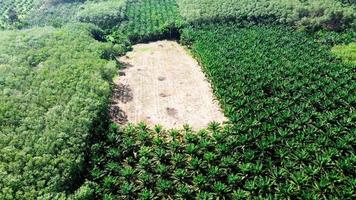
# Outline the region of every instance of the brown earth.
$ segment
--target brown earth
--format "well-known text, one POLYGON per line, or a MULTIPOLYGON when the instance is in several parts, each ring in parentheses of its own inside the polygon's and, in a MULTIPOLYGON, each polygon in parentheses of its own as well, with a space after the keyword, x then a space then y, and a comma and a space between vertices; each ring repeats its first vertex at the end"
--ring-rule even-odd
POLYGON ((210 121, 222 122, 227 121, 220 109, 218 102, 214 100, 211 88, 196 60, 193 59, 177 42, 165 40, 146 44, 139 44, 134 46, 132 51, 118 60, 125 65, 120 69, 119 76, 114 80, 115 86, 111 111, 112 119, 118 123, 123 124, 128 122, 135 123, 143 121, 152 126, 156 124, 160 124, 165 128, 181 128, 185 124, 189 124, 195 129, 200 129, 206 127, 210 121))

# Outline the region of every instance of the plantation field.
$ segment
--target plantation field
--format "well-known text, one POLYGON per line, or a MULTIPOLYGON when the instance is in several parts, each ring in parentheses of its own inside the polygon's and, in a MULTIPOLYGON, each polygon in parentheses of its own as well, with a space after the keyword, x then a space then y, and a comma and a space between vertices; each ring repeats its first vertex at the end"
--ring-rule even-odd
POLYGON ((68 23, 79 22, 86 22, 95 24, 104 29, 110 29, 121 24, 120 23, 126 18, 125 10, 127 0, 105 0, 101 1, 81 0, 4 0, 0 0, 0 28, 3 29, 43 26, 49 26, 60 27, 65 25, 68 23))
POLYGON ((19 21, 26 17, 29 12, 34 6, 34 5, 40 1, 36 0, 0 0, 0 30, 3 29, 14 26, 20 26, 19 21))
POLYGON ((351 5, 349 6, 344 6, 340 1, 334 0, 308 0, 304 1, 294 0, 271 0, 267 1, 251 0, 177 0, 180 10, 181 15, 188 21, 194 23, 225 21, 235 21, 238 23, 268 23, 287 24, 306 29, 317 29, 321 27, 333 30, 341 30, 347 27, 355 26, 355 19, 356 7, 351 5))
POLYGON ((19 199, 225 199, 355 199, 356 161, 355 109, 356 105, 355 62, 355 2, 350 0, 100 0, 0 0, 0 30, 0 60, 0 200, 19 199), (150 119, 179 117, 180 110, 157 99, 169 97, 159 88, 174 89, 178 95, 172 100, 182 111, 189 108, 179 100, 189 90, 195 98, 186 100, 204 113, 200 120, 206 119, 209 105, 201 103, 210 91, 202 92, 199 81, 205 79, 201 73, 199 79, 192 80, 198 63, 211 87, 228 121, 223 125, 213 122, 199 130, 195 130, 193 118, 201 111, 184 112, 190 116, 180 118, 186 125, 170 130, 154 121, 149 125, 130 119, 134 124, 119 125, 112 112, 113 101, 127 98, 128 91, 115 85, 113 77, 119 74, 117 83, 145 84, 146 91, 135 93, 133 99, 139 97, 149 103, 154 98, 168 116, 162 116, 148 103, 123 102, 116 111, 129 107, 145 106, 154 111, 150 119), (176 48, 166 48, 162 43, 162 39, 176 40, 165 42, 183 45, 196 60, 182 58, 176 48), (152 45, 138 42, 154 42, 156 51, 144 48, 135 57, 128 51, 152 45), (137 66, 146 66, 145 71, 136 70, 137 66), (175 73, 166 74, 169 66, 175 73))
POLYGON ((214 123, 210 124, 207 129, 195 132, 189 127, 179 130, 166 131, 160 126, 150 129, 144 124, 117 128, 114 124, 103 141, 92 146, 92 169, 90 175, 97 198, 122 199, 128 198, 139 199, 177 199, 246 199, 281 199, 290 198, 313 199, 351 199, 355 197, 354 190, 355 173, 353 171, 356 159, 354 147, 356 139, 354 134, 353 117, 355 102, 354 65, 342 62, 331 54, 329 45, 319 43, 321 39, 303 32, 296 32, 290 28, 278 26, 254 26, 242 28, 232 24, 209 25, 183 29, 181 37, 182 43, 190 47, 192 53, 200 62, 212 83, 215 92, 232 124, 224 127, 214 123))
POLYGON ((125 16, 124 11, 125 13, 126 7, 126 0, 113 0, 109 1, 104 1, 94 2, 96 1, 90 2, 86 2, 78 13, 78 17, 79 21, 88 23, 92 23, 103 29, 109 29, 119 24, 120 24, 120 22, 124 20, 125 16))
POLYGON ((183 22, 178 10, 178 7, 175 0, 129 0, 127 8, 127 21, 121 25, 119 31, 121 31, 129 37, 131 41, 137 42, 157 39, 171 37, 173 38, 177 36, 178 32, 177 26, 178 28, 183 22))
MULTIPOLYGON (((264 27, 234 28, 231 24, 218 28, 210 26, 194 29, 188 29, 182 34, 183 41, 190 45, 193 53, 203 65, 215 88, 216 94, 222 102, 226 114, 236 126, 236 131, 246 138, 246 142, 269 170, 273 170, 277 165, 285 169, 296 178, 289 177, 290 181, 294 182, 298 189, 288 195, 298 196, 322 194, 345 198, 353 196, 353 180, 356 176, 350 170, 355 164, 353 115, 355 103, 354 65, 344 64, 332 57, 327 46, 321 46, 304 33, 296 33, 287 28, 275 27, 264 27)), ((288 181, 275 188, 282 188, 288 181)))
POLYGON ((49 26, 60 27, 68 23, 77 21, 77 15, 83 5, 85 1, 63 1, 65 2, 57 1, 45 1, 45 3, 41 5, 40 9, 36 9, 29 13, 28 16, 24 19, 25 23, 29 26, 49 26))

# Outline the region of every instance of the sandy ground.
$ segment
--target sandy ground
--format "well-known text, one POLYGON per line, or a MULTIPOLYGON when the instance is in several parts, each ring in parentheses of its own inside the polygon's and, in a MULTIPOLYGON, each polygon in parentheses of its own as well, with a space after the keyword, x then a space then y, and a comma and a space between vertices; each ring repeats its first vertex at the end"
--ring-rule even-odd
POLYGON ((139 44, 134 46, 132 51, 118 59, 125 65, 119 70, 119 75, 114 81, 116 86, 114 90, 113 101, 111 109, 111 113, 113 120, 120 124, 124 124, 128 122, 137 123, 143 121, 152 126, 156 124, 160 124, 165 128, 181 128, 185 124, 189 124, 195 129, 200 129, 206 127, 210 121, 222 122, 227 121, 221 111, 217 101, 214 98, 210 86, 197 62, 177 42, 165 40, 146 44, 139 44))

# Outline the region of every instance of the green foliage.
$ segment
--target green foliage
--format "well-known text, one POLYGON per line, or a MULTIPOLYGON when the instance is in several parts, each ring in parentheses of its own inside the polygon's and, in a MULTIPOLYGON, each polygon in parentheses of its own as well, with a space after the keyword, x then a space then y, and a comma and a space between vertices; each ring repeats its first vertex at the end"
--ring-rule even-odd
POLYGON ((345 4, 356 5, 356 0, 338 0, 341 2, 345 4))
POLYGON ((322 28, 334 30, 340 30, 355 25, 355 13, 356 7, 351 5, 345 6, 340 2, 336 0, 267 0, 263 1, 257 0, 177 0, 182 16, 190 22, 195 23, 218 21, 225 21, 236 20, 240 22, 261 23, 274 23, 295 25, 298 27, 310 29, 317 29, 322 28))
POLYGON ((50 26, 59 27, 63 26, 68 23, 77 21, 77 15, 83 5, 84 1, 78 0, 64 1, 66 0, 46 0, 40 7, 40 9, 36 9, 32 10, 24 20, 29 26, 50 26))
POLYGON ((352 43, 350 42, 355 42, 356 34, 356 32, 352 29, 348 29, 341 32, 328 31, 324 30, 320 30, 312 34, 316 41, 321 44, 324 45, 330 46, 330 48, 336 45, 347 44, 352 43))
MULTIPOLYGON (((84 170, 84 152, 88 143, 88 138, 100 113, 106 108, 110 91, 109 82, 116 68, 115 63, 101 59, 103 52, 111 48, 110 44, 101 43, 93 39, 91 33, 97 29, 92 26, 80 24, 74 24, 61 29, 45 28, 40 28, 18 31, 6 31, 0 32, 0 151, 0 199, 57 199, 66 197, 64 191, 69 192, 75 190, 81 182, 81 177, 84 170)), ((85 185, 76 195, 80 197, 90 195, 90 189, 85 185)))
POLYGON ((118 31, 115 31, 106 36, 106 40, 115 44, 113 49, 114 49, 116 54, 111 54, 115 56, 124 55, 127 51, 131 50, 131 42, 126 34, 123 33, 118 31))
POLYGON ((26 17, 24 21, 30 26, 44 26, 48 25, 56 27, 60 27, 68 23, 79 22, 92 23, 105 30, 113 28, 115 26, 120 24, 125 18, 126 0, 101 0, 97 1, 89 0, 46 0, 39 8, 35 9, 26 17))
POLYGON ((176 38, 178 35, 178 29, 182 26, 183 22, 180 16, 177 5, 175 0, 129 0, 126 13, 128 20, 124 23, 123 23, 119 29, 119 32, 123 32, 128 36, 131 41, 136 42, 161 39, 162 38, 176 38))
POLYGON ((86 200, 93 199, 95 194, 95 190, 96 184, 92 182, 87 181, 80 187, 70 199, 77 200, 86 200))
MULTIPOLYGON (((345 65, 331 55, 329 51, 330 47, 321 44, 308 34, 291 30, 283 27, 255 26, 247 28, 238 28, 231 24, 219 26, 213 25, 183 30, 182 41, 191 46, 192 52, 202 64, 204 70, 211 80, 216 94, 224 108, 226 114, 234 124, 236 132, 246 137, 242 141, 245 145, 255 148, 257 152, 252 149, 246 149, 245 155, 252 160, 258 159, 264 167, 266 163, 271 162, 270 170, 275 166, 281 166, 294 176, 295 181, 307 192, 304 184, 310 185, 310 193, 305 194, 311 195, 322 189, 325 195, 341 195, 338 191, 332 189, 336 184, 336 179, 331 178, 338 172, 338 181, 349 179, 344 184, 344 191, 351 191, 352 185, 350 181, 355 178, 355 174, 344 168, 341 174, 338 166, 350 157, 355 157, 353 145, 355 137, 353 128, 354 120, 353 114, 355 107, 354 65, 345 65), (320 173, 319 169, 324 172, 318 177, 324 177, 313 186, 308 184, 314 179, 303 174, 320 173), (315 185, 323 184, 324 178, 328 180, 327 186, 321 186, 315 189, 315 185)), ((253 169, 247 164, 239 168, 245 173, 261 170, 259 168, 253 169)), ((256 188, 247 181, 248 188, 256 188)), ((293 186, 289 192, 293 192, 298 190, 293 186)))
POLYGON ((0 30, 3 29, 14 28, 23 26, 23 25, 22 21, 33 8, 37 3, 41 2, 38 0, 1 0, 0 3, 0 30))
MULTIPOLYGON (((239 125, 241 130, 250 132, 258 137, 263 136, 262 132, 279 132, 282 126, 284 131, 291 132, 299 131, 304 132, 315 128, 307 126, 312 125, 325 132, 332 127, 342 131, 351 132, 350 126, 354 100, 351 96, 356 86, 352 83, 352 67, 344 65, 330 55, 328 46, 323 46, 305 33, 301 32, 294 32, 290 29, 279 27, 261 27, 237 28, 232 24, 217 27, 212 25, 200 28, 186 29, 182 35, 182 41, 191 46, 193 53, 202 64, 213 85, 214 89, 231 121, 239 125), (254 127, 254 130, 249 130, 249 127, 254 127)), ((269 147, 261 144, 261 148, 270 148, 269 147)), ((272 138, 265 139, 273 142, 272 138)))
POLYGON ((321 28, 336 30, 343 30, 354 25, 354 7, 350 1, 248 0, 178 0, 179 8, 175 0, 48 0, 44 1, 26 0, 0 0, 0 28, 49 25, 62 28, 56 29, 47 27, 0 33, 0 199, 165 199, 246 199, 250 198, 289 199, 354 199, 356 162, 354 126, 355 122, 354 43, 354 31, 335 32, 319 31, 312 35, 277 26, 253 26, 242 28, 236 23, 279 23, 313 30, 321 28), (151 130, 144 124, 122 127, 112 125, 106 135, 106 130, 96 130, 99 122, 107 119, 101 115, 107 107, 110 90, 109 83, 116 69, 116 63, 108 60, 129 50, 131 42, 139 42, 167 38, 178 38, 180 29, 185 25, 180 13, 191 23, 236 21, 227 25, 216 24, 185 28, 182 33, 182 42, 191 48, 193 54, 201 63, 232 125, 222 127, 216 123, 211 123, 206 130, 195 132, 188 125, 181 130, 166 131, 159 124, 151 130), (102 30, 88 24, 65 24, 79 20, 100 26, 108 35, 104 37, 102 30), (87 176, 85 163, 92 168, 87 176), (344 64, 332 54, 344 60, 349 64, 344 64), (90 152, 90 161, 84 160, 90 152), (334 48, 330 50, 335 44, 344 44, 334 48))
POLYGON ((341 58, 344 61, 351 64, 356 65, 356 42, 345 45, 336 46, 332 48, 332 52, 337 56, 341 58))
POLYGON ((345 145, 340 152, 331 146, 320 146, 319 141, 302 143, 298 138, 279 137, 280 142, 274 142, 275 148, 265 149, 258 148, 258 143, 268 143, 263 139, 255 139, 251 134, 236 133, 236 127, 215 125, 219 129, 196 132, 184 130, 174 131, 174 136, 169 135, 171 131, 161 130, 160 135, 154 130, 131 125, 122 127, 112 124, 107 136, 91 149, 92 155, 92 167, 89 179, 91 180, 94 199, 216 199, 244 199, 248 198, 261 199, 283 199, 287 198, 314 199, 329 198, 352 199, 354 183, 353 165, 356 157, 350 148, 350 144, 345 145), (115 149, 115 156, 110 153, 111 149, 115 149), (245 142, 246 136, 252 141, 245 142), (348 166, 341 167, 345 161, 348 166), (287 145, 299 145, 291 148, 287 145), (100 163, 96 159, 100 157, 100 163))
POLYGON ((124 14, 126 7, 126 0, 113 0, 109 1, 93 2, 88 2, 84 4, 84 5, 78 14, 79 21, 84 22, 92 23, 98 26, 103 29, 109 29, 117 25, 122 21, 124 20, 124 14))

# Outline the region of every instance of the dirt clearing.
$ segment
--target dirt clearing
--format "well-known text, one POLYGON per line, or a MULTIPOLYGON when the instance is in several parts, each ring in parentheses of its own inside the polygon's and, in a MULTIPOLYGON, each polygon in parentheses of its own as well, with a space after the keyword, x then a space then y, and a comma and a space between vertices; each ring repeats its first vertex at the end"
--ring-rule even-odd
POLYGON ((185 124, 189 124, 195 129, 205 128, 211 121, 223 122, 227 121, 221 111, 217 101, 214 99, 211 88, 198 64, 177 42, 171 41, 159 41, 146 44, 139 44, 134 46, 132 51, 119 58, 120 62, 124 63, 124 67, 120 70, 119 75, 114 81, 116 86, 114 91, 113 104, 111 108, 111 114, 114 121, 121 124, 129 122, 136 123, 143 121, 152 126, 156 124, 160 124, 165 128, 180 128, 185 124))

